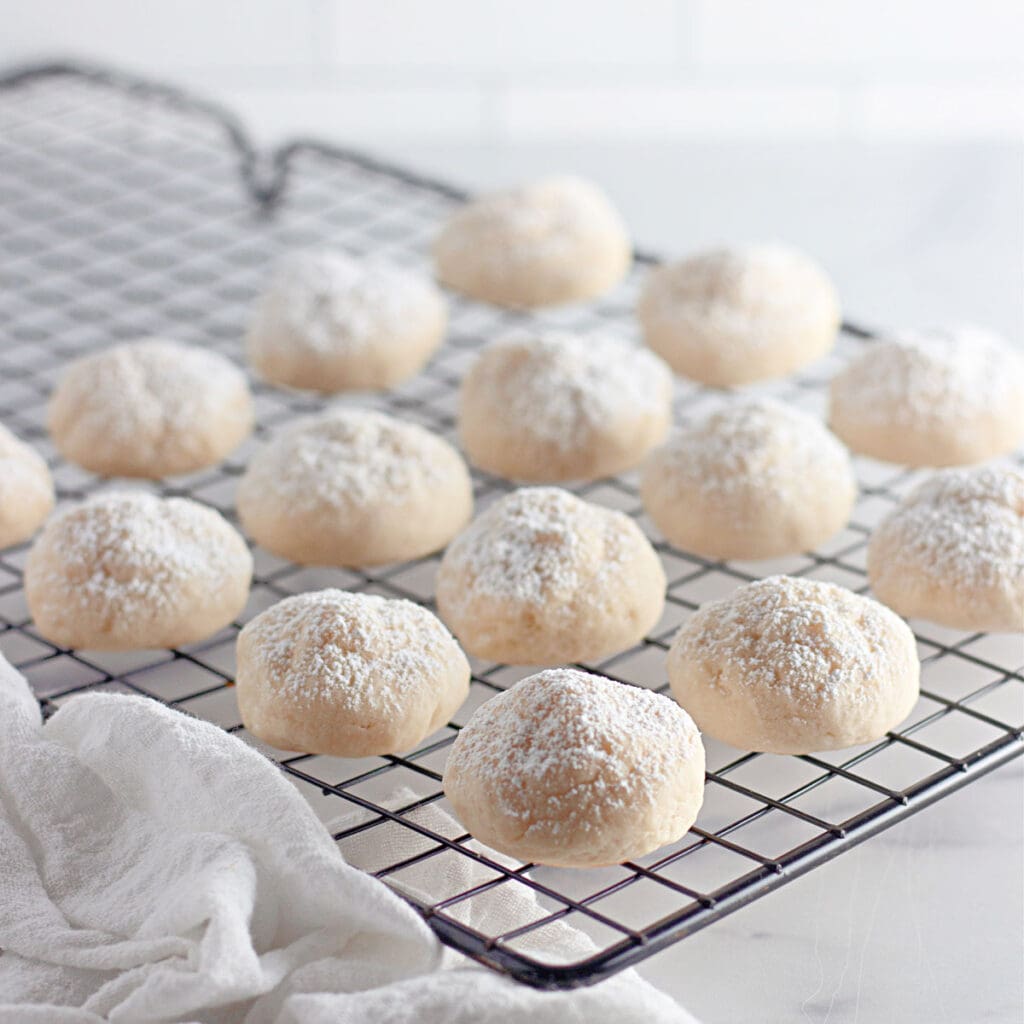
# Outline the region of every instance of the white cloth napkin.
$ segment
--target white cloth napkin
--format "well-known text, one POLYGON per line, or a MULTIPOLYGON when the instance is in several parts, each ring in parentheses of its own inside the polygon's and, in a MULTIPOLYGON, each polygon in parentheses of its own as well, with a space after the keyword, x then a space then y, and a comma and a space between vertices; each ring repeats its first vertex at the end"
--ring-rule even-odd
MULTIPOLYGON (((630 971, 589 989, 566 993, 539 993, 442 951, 435 937, 413 910, 382 883, 349 865, 301 795, 269 761, 234 736, 144 698, 107 694, 85 694, 68 702, 46 724, 24 678, 0 658, 0 1024, 184 1021, 206 1024, 547 1023, 692 1024, 693 1018, 630 971)), ((432 869, 433 857, 404 881, 425 895, 470 882, 473 868, 450 861, 432 869)), ((349 852, 368 866, 374 857, 400 855, 417 837, 397 827, 376 846, 371 832, 349 852)), ((565 953, 588 953, 590 940, 565 926, 543 930, 565 953)), ((449 819, 427 807, 421 819, 435 827, 449 819)), ((483 914, 507 913, 499 898, 483 914)), ((456 913, 478 914, 470 901, 456 913)))

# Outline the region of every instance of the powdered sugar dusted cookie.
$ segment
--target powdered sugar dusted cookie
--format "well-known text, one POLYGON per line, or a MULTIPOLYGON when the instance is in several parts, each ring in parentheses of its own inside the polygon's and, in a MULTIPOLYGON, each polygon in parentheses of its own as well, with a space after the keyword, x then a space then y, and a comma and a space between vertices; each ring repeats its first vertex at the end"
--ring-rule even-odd
POLYGON ((162 339, 153 338, 118 345, 72 362, 65 370, 49 403, 48 420, 54 444, 65 458, 96 473, 108 476, 159 478, 198 470, 221 461, 249 435, 253 422, 253 405, 245 375, 224 357, 215 352, 162 339))
POLYGON ((776 575, 741 586, 725 599, 703 605, 679 630, 668 655, 668 672, 672 693, 704 732, 739 749, 791 754, 837 749, 877 740, 907 717, 918 697, 920 668, 913 633, 897 615, 877 602, 833 584, 776 575))
POLYGON ((847 451, 817 418, 773 399, 735 400, 675 434, 668 444, 654 452, 644 467, 641 492, 647 512, 672 545, 712 558, 764 559, 813 549, 846 526, 858 490, 847 451))
POLYGON ((977 469, 940 471, 918 486, 876 528, 869 543, 867 566, 872 588, 879 599, 904 616, 928 619, 956 629, 1024 632, 1024 475, 998 466, 977 469))
POLYGON ((0 549, 22 542, 33 535, 52 510, 55 498, 53 481, 47 464, 39 454, 5 427, 0 424, 0 549))
POLYGON ((339 251, 313 250, 296 253, 282 261, 271 284, 258 303, 247 337, 248 357, 255 371, 265 380, 278 385, 329 393, 390 388, 417 373, 441 343, 447 326, 447 303, 433 282, 406 270, 381 264, 361 263, 339 251))
POLYGON ((472 483, 463 459, 448 442, 417 425, 366 409, 340 407, 292 423, 256 452, 239 483, 236 503, 243 528, 261 545, 274 554, 303 564, 345 566, 374 565, 420 557, 442 548, 472 516, 472 483))
POLYGON ((465 655, 443 625, 427 610, 411 602, 331 589, 285 598, 249 622, 238 636, 236 685, 239 707, 247 730, 278 748, 347 757, 397 753, 410 749, 447 722, 468 695, 470 671, 465 655))
POLYGON ((471 654, 498 662, 545 665, 596 660, 635 645, 657 623, 664 605, 665 576, 657 555, 635 522, 624 514, 589 504, 558 488, 530 488, 518 490, 496 502, 453 541, 444 555, 437 577, 436 598, 441 617, 471 654))
POLYGON ((445 225, 433 248, 438 281, 475 299, 503 306, 529 308, 583 301, 608 291, 626 275, 633 257, 626 227, 606 196, 592 183, 575 177, 563 176, 543 179, 514 189, 483 196, 459 208, 445 225))
POLYGON ((731 387, 786 375, 826 354, 833 347, 840 323, 839 300, 834 286, 823 270, 796 249, 777 244, 750 244, 704 251, 683 260, 657 268, 651 273, 637 308, 647 344, 679 374, 716 387, 731 387))
POLYGON ((552 331, 536 333, 520 332, 494 342, 483 351, 464 378, 460 392, 459 437, 471 463, 499 476, 533 482, 550 482, 607 476, 638 464, 667 433, 671 415, 672 376, 665 364, 650 352, 602 334, 579 335, 552 331))
POLYGON ((974 326, 903 333, 868 345, 831 382, 829 424, 852 450, 876 458, 911 466, 945 466, 981 462, 1013 450, 1024 438, 1024 357, 996 335, 974 326))
POLYGON ((161 498, 143 492, 108 492, 57 513, 48 522, 30 550, 25 570, 25 595, 36 627, 41 635, 59 646, 113 650, 174 647, 205 639, 234 620, 247 602, 253 563, 243 538, 215 510, 185 498, 161 498))
POLYGON ((665 696, 572 669, 550 669, 523 680, 479 707, 456 739, 447 760, 443 782, 445 793, 463 825, 481 842, 523 861, 573 867, 608 865, 639 857, 683 836, 695 820, 703 799, 705 756, 699 734, 690 717, 665 696))

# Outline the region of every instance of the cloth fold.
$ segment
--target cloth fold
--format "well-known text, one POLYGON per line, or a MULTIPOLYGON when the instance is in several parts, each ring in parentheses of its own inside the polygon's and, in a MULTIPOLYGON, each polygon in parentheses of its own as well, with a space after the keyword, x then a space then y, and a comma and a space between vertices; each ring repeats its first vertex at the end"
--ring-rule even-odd
MULTIPOLYGON (((327 1024, 515 1022, 688 1024, 693 1018, 630 971, 587 990, 541 994, 443 951, 419 915, 382 883, 345 862, 329 833, 286 777, 258 752, 216 727, 139 697, 93 693, 73 698, 44 724, 25 679, 0 656, 0 1024, 187 1021, 210 1024, 327 1024)), ((431 875, 430 860, 404 882, 428 898, 441 885, 472 884, 469 858, 457 858, 459 876, 431 875)), ((564 925, 544 933, 580 957, 593 948, 580 933, 564 925)), ((349 855, 367 861, 375 855, 374 830, 349 855)), ((435 828, 445 816, 429 806, 418 811, 435 828)), ((389 842, 411 843, 413 833, 399 828, 389 842)))

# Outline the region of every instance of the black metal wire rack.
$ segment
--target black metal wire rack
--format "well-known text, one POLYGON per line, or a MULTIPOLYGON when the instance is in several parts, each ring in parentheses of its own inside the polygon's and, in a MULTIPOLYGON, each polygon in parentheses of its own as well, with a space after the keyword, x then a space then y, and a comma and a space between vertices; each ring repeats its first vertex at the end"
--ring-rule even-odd
MULTIPOLYGON (((684 839, 634 862, 595 871, 563 871, 498 859, 459 831, 441 828, 421 810, 445 806, 440 784, 446 751, 474 708, 528 671, 475 661, 470 699, 451 723, 410 753, 355 761, 269 750, 242 729, 231 685, 235 637, 244 622, 285 595, 329 585, 431 603, 436 556, 370 571, 301 568, 257 551, 252 597, 241 620, 203 643, 179 650, 109 654, 57 648, 35 632, 22 595, 21 572, 28 544, 0 553, 0 650, 29 678, 47 711, 85 689, 141 693, 217 723, 267 751, 329 821, 345 807, 361 816, 335 833, 341 847, 372 830, 397 830, 416 839, 414 852, 379 866, 377 876, 400 887, 404 872, 434 859, 469 858, 484 880, 418 907, 444 942, 529 984, 552 988, 587 985, 654 953, 828 860, 1024 751, 1024 648, 1019 637, 966 634, 914 622, 923 668, 921 700, 905 724, 876 744, 817 756, 786 757, 738 752, 709 739, 706 806, 684 839), (466 907, 517 887, 537 897, 523 917, 498 931, 467 924, 466 907), (570 964, 538 955, 530 941, 560 920, 576 925, 594 939, 595 952, 570 964)), ((0 420, 46 454, 63 502, 108 484, 57 458, 45 431, 45 400, 63 363, 85 351, 144 334, 165 334, 220 350, 237 360, 249 307, 278 253, 318 242, 422 267, 437 224, 463 196, 458 189, 332 146, 298 141, 262 157, 230 114, 169 88, 100 69, 53 66, 10 73, 0 83, 0 420)), ((676 628, 701 603, 769 572, 788 572, 865 590, 864 549, 870 529, 917 479, 918 473, 858 458, 860 497, 849 527, 816 551, 766 564, 713 562, 656 542, 670 582, 664 618, 643 644, 587 668, 623 682, 665 690, 664 654, 676 628)), ((633 333, 631 310, 646 256, 615 293, 588 308, 522 315, 454 299, 450 339, 421 375, 375 403, 452 438, 457 383, 479 343, 510 326, 526 322, 633 333)), ((190 495, 233 517, 233 487, 255 443, 293 417, 320 407, 321 401, 255 385, 259 425, 255 437, 216 469, 152 485, 161 493, 190 495)), ((866 333, 848 326, 834 354, 794 379, 757 389, 820 412, 827 378, 866 333)), ((587 499, 623 510, 652 532, 640 505, 634 473, 571 488, 587 499)), ((714 397, 702 388, 680 382, 675 411, 685 421, 714 397)), ((510 484, 476 472, 478 508, 505 492, 510 484)))

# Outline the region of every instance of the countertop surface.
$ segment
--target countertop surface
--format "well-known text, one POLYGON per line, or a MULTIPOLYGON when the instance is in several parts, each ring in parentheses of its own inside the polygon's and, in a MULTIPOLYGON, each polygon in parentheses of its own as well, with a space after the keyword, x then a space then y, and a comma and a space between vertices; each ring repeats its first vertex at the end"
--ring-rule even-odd
MULTIPOLYGON (((719 240, 786 239, 814 253, 837 279, 849 319, 869 325, 919 325, 973 321, 1003 332, 1019 345, 1024 337, 1024 148, 1001 144, 942 145, 722 144, 519 147, 407 147, 380 155, 472 188, 486 188, 553 171, 577 171, 603 183, 630 222, 639 247, 671 256, 719 240)), ((923 1022, 1020 1024, 1024 1017, 1024 762, 1018 760, 644 963, 641 973, 677 998, 706 1024, 873 1024, 923 1022)))

